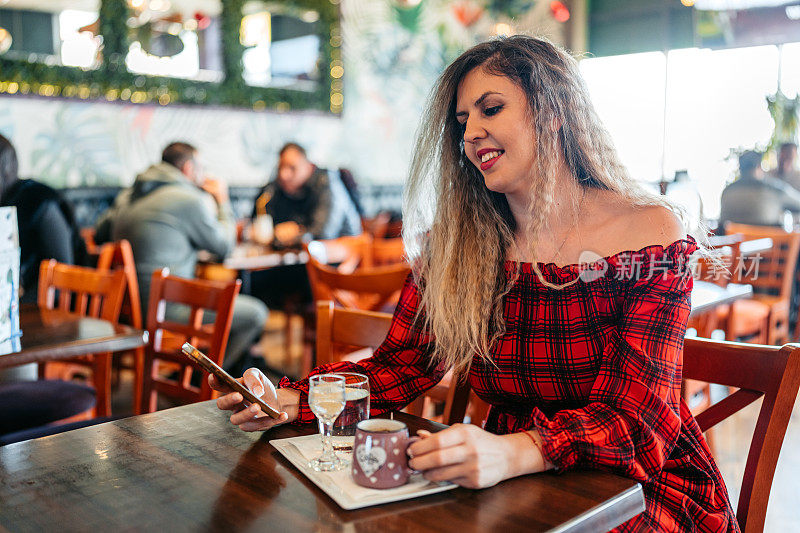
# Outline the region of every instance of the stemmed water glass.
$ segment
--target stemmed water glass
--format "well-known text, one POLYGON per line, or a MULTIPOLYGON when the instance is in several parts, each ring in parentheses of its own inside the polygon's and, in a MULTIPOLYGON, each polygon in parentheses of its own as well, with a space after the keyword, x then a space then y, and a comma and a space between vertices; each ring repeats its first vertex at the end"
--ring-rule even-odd
POLYGON ((345 407, 346 399, 345 377, 337 374, 324 374, 309 377, 309 407, 318 419, 322 443, 322 455, 310 461, 309 466, 316 471, 335 471, 343 468, 347 465, 334 452, 331 440, 331 431, 334 422, 345 407))

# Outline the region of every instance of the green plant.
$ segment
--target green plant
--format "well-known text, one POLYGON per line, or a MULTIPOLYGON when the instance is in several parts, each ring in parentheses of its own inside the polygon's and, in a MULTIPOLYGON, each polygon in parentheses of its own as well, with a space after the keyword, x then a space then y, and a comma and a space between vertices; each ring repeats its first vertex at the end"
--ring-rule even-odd
POLYGON ((796 142, 798 130, 798 113, 800 110, 800 94, 793 98, 788 98, 780 89, 774 94, 766 97, 767 106, 775 126, 767 148, 768 151, 776 150, 783 142, 796 142))
POLYGON ((270 108, 285 111, 292 109, 315 109, 339 113, 342 108, 341 60, 338 0, 282 0, 276 4, 318 12, 321 41, 320 78, 317 90, 311 91, 254 87, 246 85, 243 79, 242 54, 244 50, 238 39, 244 0, 222 0, 221 24, 224 80, 220 83, 201 82, 184 79, 133 74, 126 69, 125 59, 129 46, 127 21, 129 11, 126 0, 101 0, 99 9, 100 33, 103 37, 102 61, 99 68, 92 70, 0 57, 0 94, 36 94, 43 96, 159 104, 166 105, 171 103, 224 105, 257 109, 270 108), (332 69, 338 74, 335 80, 331 75, 332 69))

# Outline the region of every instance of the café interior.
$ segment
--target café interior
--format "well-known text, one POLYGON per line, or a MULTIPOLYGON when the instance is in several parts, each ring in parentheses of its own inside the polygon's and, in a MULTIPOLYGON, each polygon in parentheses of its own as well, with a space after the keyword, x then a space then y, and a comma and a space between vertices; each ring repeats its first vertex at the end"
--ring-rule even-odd
MULTIPOLYGON (((370 531, 636 531, 645 530, 790 531, 800 529, 800 409, 800 160, 800 0, 0 0, 0 531, 213 530, 370 531), (564 298, 551 314, 521 314, 505 321, 509 332, 529 321, 520 354, 557 346, 562 383, 536 369, 541 359, 496 359, 494 375, 477 353, 470 366, 431 370, 442 319, 426 320, 421 305, 438 305, 431 291, 470 284, 429 280, 438 242, 466 263, 490 248, 453 229, 454 241, 437 240, 448 188, 415 175, 425 167, 423 127, 437 109, 428 105, 449 65, 475 45, 515 35, 543 39, 574 57, 575 72, 624 169, 643 194, 678 212, 686 239, 659 248, 686 251, 683 291, 671 288, 649 319, 625 329, 627 312, 653 299, 626 288, 607 325, 605 308, 592 309, 587 320, 564 298), (514 444, 530 452, 544 467, 476 484, 420 466, 411 452, 440 433, 474 437, 475 448, 499 434, 528 435, 514 444), (636 380, 608 385, 606 394, 568 400, 573 432, 630 431, 631 452, 619 451, 615 440, 572 443, 570 454, 553 444, 559 411, 486 394, 510 374, 537 381, 531 390, 594 389, 639 364, 636 380), (638 409, 645 426, 674 423, 649 401, 632 408, 626 399, 655 371, 670 374, 657 396, 679 426, 695 428, 706 466, 667 490, 653 480, 678 464, 683 428, 660 440, 629 420, 638 409), (726 523, 709 511, 669 511, 668 491, 686 491, 698 476, 720 487, 730 503, 726 523), (587 378, 574 324, 582 319, 593 330, 611 327, 620 358, 587 378), (638 454, 655 447, 663 456, 658 464, 604 462, 609 454, 638 454), (276 417, 287 408, 280 390, 299 394, 292 421, 276 417), (323 396, 342 390, 336 413, 322 415, 323 396), (402 448, 379 447, 381 431, 400 437, 402 448), (401 477, 381 474, 399 452, 401 477), (632 429, 613 428, 597 402, 632 429), (497 421, 527 409, 513 428, 497 421), (226 384, 220 370, 245 384, 226 384)), ((479 127, 490 139, 501 105, 465 118, 459 131, 462 161, 478 178, 515 161, 498 148, 468 155, 479 127)), ((629 253, 597 254, 584 261, 602 266, 597 276, 581 273, 563 290, 586 294, 629 253)), ((577 234, 578 221, 551 240, 555 258, 577 234)), ((520 280, 572 262, 541 258, 520 280)), ((512 288, 484 305, 486 317, 517 294, 512 288)), ((471 307, 448 308, 470 324, 471 307)), ((494 336, 491 320, 469 330, 494 336)), ((616 243, 649 231, 631 226, 616 243)), ((470 338, 457 345, 481 351, 485 344, 470 338)))

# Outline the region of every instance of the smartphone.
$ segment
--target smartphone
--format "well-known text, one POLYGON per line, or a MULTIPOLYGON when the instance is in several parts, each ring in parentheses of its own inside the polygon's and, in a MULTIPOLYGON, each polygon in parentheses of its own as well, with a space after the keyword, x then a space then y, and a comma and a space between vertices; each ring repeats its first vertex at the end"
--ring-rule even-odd
POLYGON ((248 389, 241 384, 234 378, 191 344, 187 342, 182 345, 182 352, 206 371, 214 375, 236 392, 240 393, 247 402, 259 404, 262 411, 274 419, 279 419, 280 413, 256 396, 248 389))

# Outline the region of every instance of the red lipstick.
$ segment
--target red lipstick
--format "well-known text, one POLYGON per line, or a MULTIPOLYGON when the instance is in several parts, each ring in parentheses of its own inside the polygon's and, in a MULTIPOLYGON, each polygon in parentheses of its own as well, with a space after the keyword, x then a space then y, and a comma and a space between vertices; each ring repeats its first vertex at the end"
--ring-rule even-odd
POLYGON ((486 148, 479 150, 476 154, 479 159, 484 155, 491 152, 498 152, 498 155, 484 162, 480 162, 480 167, 482 171, 485 171, 492 167, 497 161, 504 153, 504 151, 496 148, 486 148))

